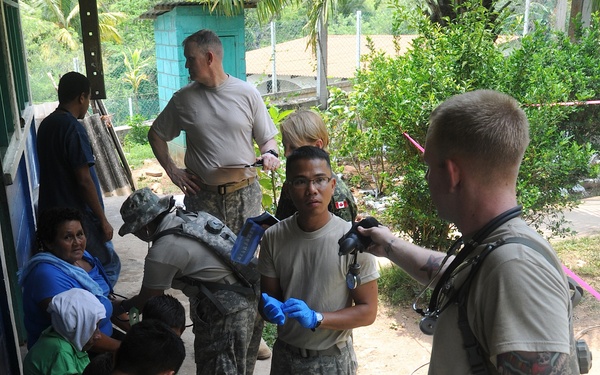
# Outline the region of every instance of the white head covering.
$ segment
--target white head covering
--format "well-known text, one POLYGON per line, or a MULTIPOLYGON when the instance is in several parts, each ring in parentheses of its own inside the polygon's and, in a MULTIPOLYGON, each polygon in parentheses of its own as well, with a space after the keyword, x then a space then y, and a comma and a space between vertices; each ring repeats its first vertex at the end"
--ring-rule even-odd
POLYGON ((61 293, 53 297, 47 309, 51 316, 52 327, 62 336, 70 342, 77 350, 82 351, 82 349, 90 339, 94 333, 97 327, 97 323, 106 316, 106 310, 100 301, 92 294, 85 289, 74 288, 61 293))

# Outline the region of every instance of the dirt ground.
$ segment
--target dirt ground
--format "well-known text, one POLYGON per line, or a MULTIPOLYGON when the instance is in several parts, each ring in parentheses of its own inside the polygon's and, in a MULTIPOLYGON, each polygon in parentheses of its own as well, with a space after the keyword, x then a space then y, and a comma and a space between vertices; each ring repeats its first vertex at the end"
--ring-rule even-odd
MULTIPOLYGON (((388 375, 405 374, 418 375, 427 374, 432 338, 421 333, 418 326, 419 316, 409 307, 388 306, 380 302, 377 318, 373 325, 360 328, 354 330, 355 349, 359 363, 359 374, 369 374, 388 375)), ((600 302, 587 293, 585 298, 575 310, 574 331, 577 338, 584 339, 597 359, 595 364, 589 374, 600 375, 600 327, 600 302)), ((154 161, 148 161, 143 167, 132 171, 137 188, 149 186, 158 194, 182 194, 170 181, 159 164, 154 161)), ((270 364, 268 360, 257 363, 255 375, 269 374, 270 364)), ((588 280, 589 284, 600 285, 600 280, 588 280)), ((600 233, 600 223, 595 231, 600 233)))
MULTIPOLYGON (((375 374, 382 375, 403 374, 420 375, 427 374, 432 338, 433 337, 422 334, 418 326, 419 317, 411 308, 403 307, 390 307, 380 303, 378 316, 374 324, 370 326, 354 329, 355 348, 359 362, 359 374, 375 374)), ((575 317, 574 330, 576 337, 585 340, 593 353, 598 359, 589 374, 600 375, 600 331, 600 301, 595 300, 588 295, 588 299, 575 309, 575 317)))

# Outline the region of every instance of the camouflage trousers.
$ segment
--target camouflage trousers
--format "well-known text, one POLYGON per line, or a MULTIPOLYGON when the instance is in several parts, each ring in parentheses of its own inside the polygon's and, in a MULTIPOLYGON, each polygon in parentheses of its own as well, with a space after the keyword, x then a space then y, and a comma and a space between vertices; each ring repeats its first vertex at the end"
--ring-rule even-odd
POLYGON ((349 338, 346 346, 339 349, 340 354, 334 355, 326 355, 302 356, 300 352, 291 348, 281 340, 277 340, 274 344, 271 365, 271 375, 289 374, 316 375, 352 375, 356 374, 358 365, 351 338, 349 338))
POLYGON ((230 228, 233 233, 237 235, 243 226, 247 218, 260 215, 262 211, 262 192, 258 180, 248 186, 225 195, 222 195, 216 192, 201 191, 194 196, 186 196, 184 199, 185 208, 189 211, 204 211, 220 219, 226 225, 230 228))
POLYGON ((212 293, 228 313, 224 316, 210 300, 210 299, 202 294, 190 299, 190 314, 194 324, 193 331, 195 336, 194 345, 196 368, 196 375, 217 375, 226 374, 253 375, 264 322, 258 313, 258 299, 253 295, 247 296, 231 291, 219 290, 212 293))

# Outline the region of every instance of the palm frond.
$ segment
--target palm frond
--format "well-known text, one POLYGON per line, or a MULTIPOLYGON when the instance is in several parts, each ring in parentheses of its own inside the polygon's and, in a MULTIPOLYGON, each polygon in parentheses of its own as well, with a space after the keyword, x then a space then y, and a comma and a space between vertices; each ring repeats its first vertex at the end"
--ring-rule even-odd
POLYGON ((78 49, 79 45, 78 41, 72 36, 77 35, 79 35, 71 30, 69 30, 64 28, 60 28, 57 33, 56 35, 56 39, 62 44, 69 48, 69 49, 73 50, 78 49))

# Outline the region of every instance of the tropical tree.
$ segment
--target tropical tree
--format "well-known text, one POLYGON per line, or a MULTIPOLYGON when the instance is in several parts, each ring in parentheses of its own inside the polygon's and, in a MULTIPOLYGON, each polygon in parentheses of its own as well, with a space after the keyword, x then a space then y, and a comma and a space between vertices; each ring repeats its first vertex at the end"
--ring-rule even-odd
POLYGON ((511 95, 521 102, 529 120, 531 143, 524 158, 519 177, 517 198, 524 208, 524 218, 537 227, 543 222, 556 236, 568 233, 561 212, 575 204, 579 196, 570 189, 583 179, 597 176, 597 170, 591 168, 588 162, 594 152, 589 141, 598 137, 590 112, 584 113, 585 107, 553 105, 560 102, 581 101, 597 98, 600 60, 597 49, 600 38, 600 18, 595 18, 578 43, 572 43, 565 35, 540 26, 517 43, 499 44, 488 26, 488 10, 473 0, 469 9, 444 28, 422 15, 413 20, 419 33, 406 54, 390 56, 375 50, 366 57, 367 69, 361 70, 354 79, 353 90, 333 89, 328 110, 324 113, 331 137, 329 148, 333 154, 363 169, 362 176, 373 176, 372 181, 362 180, 389 197, 387 209, 380 216, 384 221, 412 238, 415 243, 434 248, 446 248, 456 229, 438 219, 425 182, 426 168, 419 152, 405 137, 405 133, 422 144, 426 137, 429 115, 436 106, 452 95, 483 88, 494 89, 511 95), (574 127, 573 115, 579 115, 574 127))
MULTIPOLYGON (((28 65, 32 95, 35 102, 51 101, 56 99, 55 85, 59 75, 71 70, 80 71, 84 60, 83 53, 81 31, 81 24, 79 14, 79 5, 77 0, 22 0, 20 4, 23 34, 27 51, 28 65)), ((121 37, 117 27, 126 15, 120 12, 111 12, 106 9, 102 0, 98 0, 98 7, 99 11, 98 18, 100 35, 102 42, 121 43, 121 37)))
POLYGON ((148 81, 148 76, 144 70, 148 65, 149 59, 142 59, 142 51, 138 48, 133 51, 129 50, 129 54, 123 53, 124 60, 123 60, 126 70, 122 79, 132 87, 134 104, 136 113, 139 113, 138 95, 140 86, 144 81, 148 81))
MULTIPOLYGON (((23 13, 24 17, 34 17, 41 23, 49 23, 55 27, 55 37, 58 42, 71 50, 80 49, 81 40, 80 29, 79 4, 77 0, 23 0, 22 5, 23 13)), ((118 32, 116 27, 120 21, 124 20, 126 16, 121 12, 103 12, 104 7, 101 0, 98 3, 98 18, 101 41, 113 40, 119 44, 121 41, 121 36, 118 32)))
MULTIPOLYGON (((304 27, 309 39, 309 45, 316 47, 317 37, 327 25, 328 20, 338 8, 347 9, 346 5, 353 3, 363 3, 355 0, 261 0, 257 2, 257 14, 260 21, 265 23, 270 21, 282 11, 286 6, 303 6, 307 8, 308 12, 308 21, 304 27)), ((210 6, 212 11, 221 12, 226 15, 238 14, 243 11, 245 0, 207 0, 210 6)))

